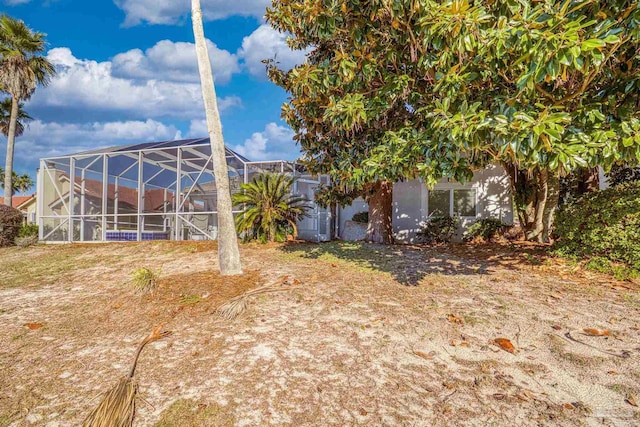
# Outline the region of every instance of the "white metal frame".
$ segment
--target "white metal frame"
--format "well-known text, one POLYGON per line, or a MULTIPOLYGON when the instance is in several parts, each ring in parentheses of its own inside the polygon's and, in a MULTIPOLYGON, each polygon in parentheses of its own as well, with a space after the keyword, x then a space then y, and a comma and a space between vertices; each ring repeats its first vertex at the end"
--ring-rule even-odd
MULTIPOLYGON (((59 230, 67 228, 66 242, 95 240, 85 238, 86 224, 89 220, 100 227, 99 238, 103 241, 108 241, 109 231, 120 231, 134 233, 137 241, 143 240, 146 233, 157 232, 146 228, 150 216, 163 218, 157 223, 151 223, 159 228, 171 239, 182 240, 189 237, 184 235, 185 227, 211 240, 217 238, 217 226, 201 227, 193 221, 194 216, 207 215, 217 216, 217 210, 193 211, 193 205, 186 203, 196 188, 203 190, 199 181, 204 174, 213 173, 212 156, 197 149, 210 146, 206 139, 196 144, 134 149, 117 148, 42 159, 38 173, 38 216, 40 239, 44 241, 58 241, 51 238, 59 230), (99 213, 87 209, 87 170, 101 175, 102 185, 99 213), (163 189, 163 206, 160 212, 145 212, 145 190, 150 188, 163 189), (137 206, 134 212, 123 212, 120 205, 122 201, 120 191, 124 187, 137 189, 137 206), (116 174, 109 174, 110 160, 122 155, 134 161, 116 174), (152 180, 167 171, 175 174, 175 180, 167 186, 152 185, 152 180), (60 165, 64 168, 62 176, 69 180, 69 190, 67 195, 60 190, 60 165), (144 179, 144 164, 160 168, 157 172, 144 179), (50 205, 49 210, 45 215, 45 190, 56 199, 50 205), (52 219, 61 221, 55 227, 45 230, 44 225, 52 219), (136 179, 126 177, 136 166, 138 170, 136 179), (168 211, 169 200, 168 194, 173 191, 172 212, 168 211), (162 161, 149 158, 150 153, 166 159, 162 161), (79 167, 78 162, 91 158, 86 166, 79 167), (75 239, 74 224, 78 224, 79 239, 75 239), (113 199, 109 200, 110 185, 113 185, 113 199), (94 165, 101 165, 102 170, 90 170, 94 165), (133 181, 137 183, 135 187, 125 184, 133 181), (80 205, 78 214, 75 208, 76 202, 80 205), (54 203, 59 207, 57 212, 53 210, 54 203), (191 183, 184 183, 185 177, 191 183), (108 206, 111 201, 114 208, 108 206)), ((250 162, 227 148, 227 159, 235 161, 238 167, 230 166, 230 171, 243 176, 243 182, 248 183, 251 174, 269 170, 298 176, 296 164, 282 160, 258 162, 250 162)), ((316 207, 310 215, 316 219, 317 233, 310 238, 317 241, 328 240, 329 235, 320 235, 319 220, 326 220, 328 231, 331 218, 330 213, 322 212, 316 207)), ((305 174, 305 182, 319 186, 320 180, 305 174)), ((233 211, 238 215, 242 211, 233 211)))

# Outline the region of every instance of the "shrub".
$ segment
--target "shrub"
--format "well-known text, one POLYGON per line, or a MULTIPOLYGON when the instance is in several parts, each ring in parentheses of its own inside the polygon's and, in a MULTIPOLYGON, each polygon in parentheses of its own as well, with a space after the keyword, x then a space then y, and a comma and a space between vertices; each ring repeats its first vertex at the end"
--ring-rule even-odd
POLYGON ((38 236, 39 230, 38 226, 35 224, 23 224, 19 231, 19 237, 25 237, 38 236))
POLYGON ((21 211, 5 205, 0 205, 0 247, 11 246, 15 244, 15 240, 19 233, 23 220, 23 215, 21 211))
POLYGON ((143 293, 154 292, 158 286, 157 281, 160 275, 149 268, 143 267, 135 270, 131 273, 131 283, 137 293, 143 293))
POLYGON ((365 212, 359 212, 353 215, 352 220, 353 222, 368 224, 369 220, 368 219, 368 212, 364 211, 365 212))
POLYGON ((629 182, 601 191, 588 194, 561 209, 557 216, 555 232, 558 238, 555 247, 557 253, 592 258, 591 267, 602 268, 603 263, 600 258, 604 258, 611 262, 626 264, 630 268, 640 271, 640 182, 629 182))
POLYGON ((469 241, 480 238, 483 240, 487 241, 495 237, 497 234, 502 232, 507 229, 508 225, 503 223, 500 219, 494 218, 484 218, 477 221, 469 227, 467 229, 464 235, 464 240, 469 241))
POLYGON ((33 236, 34 235, 30 236, 20 236, 15 239, 15 243, 17 247, 23 248, 34 245, 38 243, 38 237, 37 235, 33 236))
POLYGON ((416 233, 419 241, 426 243, 443 243, 451 241, 456 232, 460 222, 458 218, 447 216, 430 216, 427 220, 420 225, 420 230, 416 233))

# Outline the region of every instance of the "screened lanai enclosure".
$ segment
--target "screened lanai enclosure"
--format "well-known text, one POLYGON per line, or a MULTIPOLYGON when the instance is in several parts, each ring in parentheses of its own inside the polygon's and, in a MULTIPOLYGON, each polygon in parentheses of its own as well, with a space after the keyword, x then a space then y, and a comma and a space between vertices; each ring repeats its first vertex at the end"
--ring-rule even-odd
MULTIPOLYGON (((209 139, 205 138, 122 146, 85 152, 64 156, 41 159, 38 174, 38 209, 41 241, 50 242, 142 241, 147 240, 215 240, 218 234, 217 215, 217 191, 213 169, 209 139)), ((296 177, 293 189, 294 193, 306 196, 309 200, 309 215, 298 224, 298 237, 309 241, 324 241, 330 239, 331 217, 328 210, 320 208, 313 202, 315 188, 326 178, 310 176, 300 164, 284 161, 252 162, 227 148, 226 155, 232 194, 241 190, 241 184, 249 182, 255 175, 264 172, 278 172, 296 177)), ((234 214, 239 216, 242 208, 238 207, 234 214)))

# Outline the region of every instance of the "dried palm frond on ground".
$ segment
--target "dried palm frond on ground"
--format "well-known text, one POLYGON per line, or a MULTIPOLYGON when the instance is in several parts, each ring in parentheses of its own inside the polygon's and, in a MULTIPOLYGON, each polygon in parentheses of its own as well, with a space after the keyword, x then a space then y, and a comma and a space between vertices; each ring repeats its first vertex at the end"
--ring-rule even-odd
POLYGON ((129 375, 120 379, 116 385, 106 393, 100 403, 87 417, 83 423, 83 427, 129 427, 133 425, 133 421, 135 414, 135 402, 138 390, 138 384, 134 376, 138 359, 144 347, 149 343, 165 337, 172 333, 169 331, 162 331, 162 325, 160 325, 148 336, 141 342, 137 350, 129 375))
MULTIPOLYGON (((288 277, 284 277, 275 282, 247 291, 236 297, 231 299, 217 308, 216 313, 221 317, 228 320, 233 320, 244 312, 247 307, 247 301, 249 297, 261 294, 289 290, 294 288, 291 286, 283 286, 289 283, 288 277)), ((294 285, 298 280, 294 280, 294 285)))

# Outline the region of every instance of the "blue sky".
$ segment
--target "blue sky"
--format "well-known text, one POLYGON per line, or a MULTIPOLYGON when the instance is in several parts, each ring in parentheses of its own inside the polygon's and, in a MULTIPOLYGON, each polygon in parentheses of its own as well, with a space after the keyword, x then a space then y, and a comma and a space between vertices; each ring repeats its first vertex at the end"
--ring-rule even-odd
MULTIPOLYGON (((24 109, 35 119, 16 143, 15 168, 18 173, 28 173, 34 177, 39 158, 65 154, 107 146, 205 136, 206 132, 190 17, 190 0, 0 0, 0 12, 22 20, 33 29, 47 34, 48 47, 47 56, 57 66, 58 74, 48 88, 39 88, 24 109)), ((205 28, 212 60, 226 144, 252 160, 297 158, 300 152, 292 140, 292 132, 280 118, 280 108, 287 94, 266 79, 262 59, 275 57, 285 69, 304 61, 304 53, 289 51, 284 36, 271 29, 262 19, 270 0, 202 0, 205 28)), ((0 136, 0 163, 4 164, 6 140, 0 136)))

